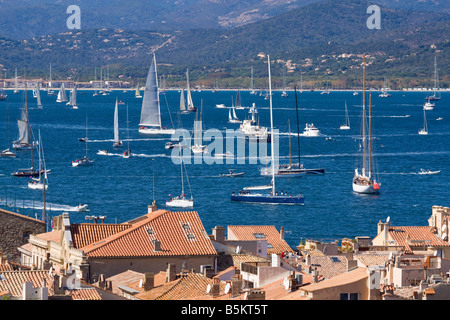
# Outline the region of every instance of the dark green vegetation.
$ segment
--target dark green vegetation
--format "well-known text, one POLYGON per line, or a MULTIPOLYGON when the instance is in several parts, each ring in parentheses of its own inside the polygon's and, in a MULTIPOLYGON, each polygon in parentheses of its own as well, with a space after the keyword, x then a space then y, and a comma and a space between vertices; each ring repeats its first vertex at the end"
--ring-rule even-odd
MULTIPOLYGON (((156 51, 159 74, 167 76, 167 85, 182 85, 185 80, 185 71, 189 67, 192 81, 208 86, 231 87, 250 87, 250 67, 254 66, 255 88, 266 88, 267 79, 266 59, 258 57, 259 53, 269 54, 273 63, 272 73, 277 86, 281 87, 283 70, 287 70, 287 84, 292 85, 300 80, 300 73, 303 73, 304 86, 323 87, 328 81, 328 87, 350 88, 360 86, 362 54, 368 54, 369 69, 368 76, 378 87, 386 76, 391 88, 413 87, 418 85, 430 87, 432 83, 434 57, 437 56, 441 88, 449 85, 447 71, 449 67, 449 15, 445 4, 441 4, 444 12, 414 11, 381 7, 381 30, 369 30, 366 25, 368 2, 357 0, 327 0, 310 4, 291 10, 276 8, 277 16, 231 29, 217 28, 211 23, 202 23, 211 28, 181 28, 176 22, 164 31, 160 26, 151 29, 160 31, 144 31, 139 23, 142 12, 136 12, 139 1, 129 1, 129 11, 135 13, 136 23, 130 23, 128 29, 86 29, 90 23, 83 23, 81 30, 37 37, 25 40, 0 39, 0 61, 10 77, 17 66, 20 72, 26 67, 28 76, 48 77, 49 64, 52 63, 55 79, 93 80, 95 67, 109 68, 110 79, 116 79, 120 74, 124 80, 141 80, 145 77, 152 53, 156 51)), ((186 1, 182 7, 189 14, 200 13, 193 3, 186 1)), ((258 1, 241 1, 234 11, 253 5, 258 1)), ((203 13, 209 9, 211 20, 214 16, 210 1, 205 1, 209 4, 202 7, 203 13)), ((170 4, 162 1, 158 12, 162 14, 170 4)), ((420 2, 414 2, 418 9, 433 9, 432 7, 420 8, 420 2)), ((401 4, 385 0, 386 5, 401 4)), ((207 18, 202 14, 199 22, 207 18)))

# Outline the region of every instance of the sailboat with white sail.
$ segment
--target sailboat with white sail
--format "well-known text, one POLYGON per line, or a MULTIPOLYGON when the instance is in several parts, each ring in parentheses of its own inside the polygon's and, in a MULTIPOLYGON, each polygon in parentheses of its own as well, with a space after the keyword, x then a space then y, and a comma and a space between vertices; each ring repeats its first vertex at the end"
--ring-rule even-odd
POLYGON ((181 89, 180 98, 180 113, 183 114, 188 114, 189 112, 186 107, 186 101, 184 92, 184 88, 181 89))
POLYGON ((347 104, 345 100, 345 123, 340 125, 340 130, 349 130, 350 128, 350 122, 348 113, 347 104))
POLYGON ((176 130, 172 129, 163 128, 161 122, 161 117, 159 93, 157 77, 157 73, 156 58, 154 53, 153 58, 150 66, 146 82, 142 104, 140 121, 139 126, 139 132, 145 134, 159 135, 160 134, 174 134, 176 130))
POLYGON ((13 141, 12 148, 18 150, 30 150, 35 144, 31 138, 31 131, 29 121, 28 109, 27 88, 27 84, 25 80, 25 88, 24 92, 25 96, 25 107, 21 109, 21 114, 20 119, 17 120, 19 135, 18 139, 15 141, 13 141))
POLYGON ((424 121, 424 127, 418 131, 418 134, 421 135, 427 135, 428 133, 428 128, 426 115, 426 111, 424 110, 423 109, 424 121))
POLYGON ((61 83, 61 86, 57 96, 56 102, 66 102, 68 101, 66 91, 64 84, 65 83, 61 83))
POLYGON ((119 128, 118 109, 118 98, 116 98, 115 108, 114 115, 114 138, 113 147, 116 148, 120 147, 122 146, 122 142, 119 138, 119 128))
POLYGON ((88 119, 86 116, 86 137, 84 143, 85 141, 85 156, 82 158, 77 159, 71 162, 73 167, 84 166, 88 166, 93 165, 94 161, 93 159, 88 158, 88 134, 88 119))
POLYGON ((189 70, 188 68, 186 72, 187 84, 187 90, 186 88, 187 94, 187 109, 189 112, 193 112, 197 111, 197 109, 194 105, 191 92, 189 78, 189 70))
MULTIPOLYGON (((275 166, 274 143, 271 143, 272 171, 272 179, 270 185, 271 192, 269 193, 258 192, 259 191, 268 190, 270 186, 251 187, 238 192, 237 195, 234 191, 231 196, 232 201, 256 203, 277 204, 293 204, 304 205, 304 196, 301 194, 291 194, 283 191, 279 193, 276 191, 275 178, 275 166), (250 192, 255 190, 256 192, 250 192)), ((271 134, 274 135, 272 104, 271 79, 270 66, 270 58, 268 55, 268 64, 269 86, 270 108, 271 134)))
POLYGON ((198 113, 197 111, 196 118, 196 119, 194 123, 194 144, 191 148, 192 152, 195 154, 204 154, 208 153, 208 151, 207 146, 202 144, 202 131, 203 133, 202 126, 202 118, 203 100, 201 100, 200 117, 200 121, 196 121, 198 120, 198 113))
MULTIPOLYGON (((181 173, 181 193, 179 196, 175 197, 169 199, 169 201, 166 201, 166 206, 171 207, 182 207, 184 208, 189 207, 193 207, 194 203, 191 190, 190 191, 192 197, 188 198, 187 198, 184 191, 184 184, 183 167, 186 174, 186 178, 188 183, 189 189, 190 189, 190 186, 188 178, 186 169, 181 157, 180 156, 181 165, 180 163, 181 173)), ((180 154, 181 156, 181 151, 180 154)))
POLYGON ((77 100, 77 87, 75 83, 74 86, 71 91, 71 94, 70 99, 67 103, 66 105, 68 105, 72 106, 73 109, 78 109, 77 100))
POLYGON ((38 109, 42 109, 43 108, 41 100, 40 90, 40 86, 39 81, 36 85, 36 95, 37 107, 38 109))
POLYGON ((45 163, 45 159, 42 142, 40 133, 40 129, 39 131, 39 145, 38 149, 39 159, 39 171, 38 178, 32 178, 28 183, 28 187, 31 189, 43 190, 47 190, 48 186, 48 179, 46 167, 45 163))
POLYGON ((378 194, 380 191, 380 184, 373 178, 372 173, 372 152, 371 119, 371 93, 369 96, 369 115, 368 120, 369 124, 368 137, 366 135, 366 130, 365 126, 366 118, 365 93, 365 71, 366 67, 365 58, 364 54, 363 63, 363 92, 362 115, 362 162, 361 173, 358 168, 355 169, 355 173, 352 182, 352 188, 355 193, 366 194, 378 194), (365 166, 368 164, 368 167, 365 166))
POLYGON ((242 123, 242 122, 237 116, 235 110, 234 103, 229 109, 228 122, 231 123, 242 123))
POLYGON ((142 96, 140 92, 140 89, 139 84, 138 82, 135 93, 135 98, 142 98, 142 96))

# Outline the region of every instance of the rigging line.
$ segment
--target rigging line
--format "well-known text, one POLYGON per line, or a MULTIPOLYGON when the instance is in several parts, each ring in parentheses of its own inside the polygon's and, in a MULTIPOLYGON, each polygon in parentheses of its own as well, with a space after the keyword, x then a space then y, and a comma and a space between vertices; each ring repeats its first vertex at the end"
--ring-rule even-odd
POLYGON ((166 105, 168 110, 168 112, 172 126, 172 128, 174 128, 175 129, 172 118, 170 111, 169 106, 167 99, 167 95, 164 95, 165 101, 166 101, 166 105))

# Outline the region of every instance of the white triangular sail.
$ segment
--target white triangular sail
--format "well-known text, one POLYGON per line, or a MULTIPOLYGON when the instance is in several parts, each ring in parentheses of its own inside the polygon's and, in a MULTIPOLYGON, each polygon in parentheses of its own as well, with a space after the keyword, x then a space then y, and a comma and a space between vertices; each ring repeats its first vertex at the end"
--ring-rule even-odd
POLYGON ((22 109, 21 114, 21 118, 17 120, 18 124, 19 136, 16 142, 17 143, 24 144, 28 144, 29 142, 29 134, 28 129, 29 131, 28 121, 25 109, 22 109))
POLYGON ((118 115, 118 101, 116 97, 115 111, 114 114, 114 143, 119 143, 119 132, 118 115))
POLYGON ((37 106, 38 108, 42 108, 41 98, 40 93, 40 87, 39 83, 37 83, 36 92, 37 106))
POLYGON ((193 109, 195 108, 193 102, 191 94, 190 86, 189 81, 189 71, 188 69, 186 73, 187 77, 187 108, 189 109, 193 109))
POLYGON ((58 94, 57 98, 57 102, 67 102, 68 100, 67 101, 67 96, 65 88, 64 83, 62 83, 59 91, 58 94))
POLYGON ((140 122, 139 126, 143 126, 156 127, 161 128, 160 102, 159 97, 157 78, 156 59, 154 54, 152 61, 148 74, 145 87, 142 105, 140 122))
POLYGON ((70 105, 74 107, 75 109, 77 106, 77 91, 76 84, 71 91, 71 95, 70 100, 67 104, 68 105, 70 105))
POLYGON ((186 109, 186 103, 184 94, 184 90, 182 87, 180 97, 180 111, 185 111, 186 109))

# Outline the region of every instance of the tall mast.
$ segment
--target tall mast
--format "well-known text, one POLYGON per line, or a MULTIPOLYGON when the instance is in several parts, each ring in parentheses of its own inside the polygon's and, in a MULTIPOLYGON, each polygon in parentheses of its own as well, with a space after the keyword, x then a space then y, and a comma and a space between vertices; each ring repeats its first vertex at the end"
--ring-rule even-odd
POLYGON ((369 132, 368 144, 369 150, 368 159, 369 163, 368 167, 369 171, 369 179, 371 176, 371 152, 372 147, 371 132, 371 91, 369 94, 369 132))
POLYGON ((274 161, 274 139, 273 124, 272 103, 272 94, 271 79, 270 62, 270 58, 268 54, 268 65, 269 85, 269 91, 270 111, 271 132, 271 143, 272 165, 271 163, 272 169, 272 195, 275 196, 275 177, 274 170, 275 172, 274 161))
POLYGON ((291 133, 290 128, 290 119, 288 119, 289 136, 289 167, 291 167, 292 160, 291 145, 291 136, 290 131, 291 133))
POLYGON ((297 100, 297 92, 296 87, 294 88, 295 96, 296 107, 297 121, 297 135, 298 153, 298 159, 299 163, 298 164, 300 169, 300 138, 299 121, 298 107, 297 100))
POLYGON ((365 152, 366 147, 365 126, 365 55, 364 53, 363 62, 363 107, 362 105, 363 110, 362 121, 362 131, 363 151, 363 166, 362 168, 363 172, 363 176, 365 176, 365 166, 366 156, 365 152))

